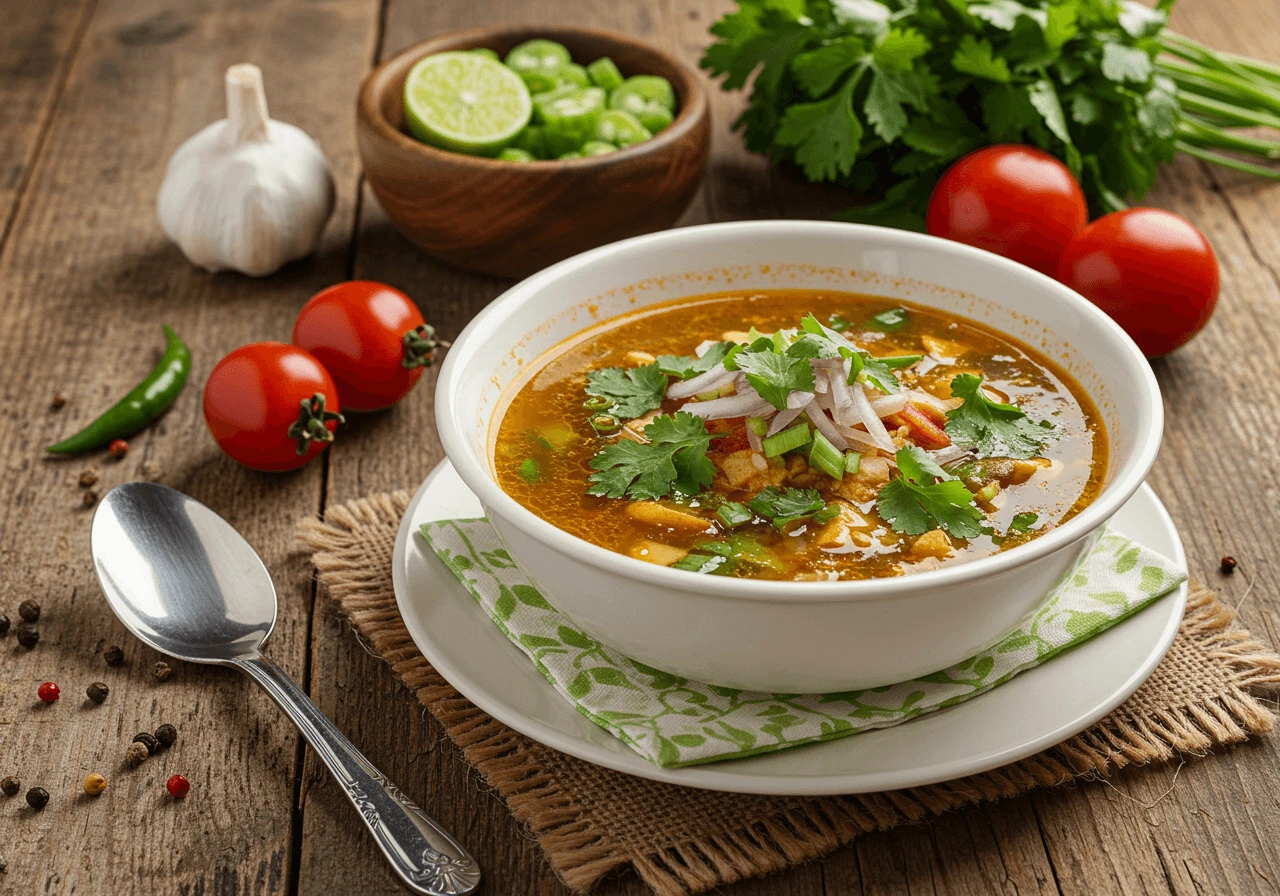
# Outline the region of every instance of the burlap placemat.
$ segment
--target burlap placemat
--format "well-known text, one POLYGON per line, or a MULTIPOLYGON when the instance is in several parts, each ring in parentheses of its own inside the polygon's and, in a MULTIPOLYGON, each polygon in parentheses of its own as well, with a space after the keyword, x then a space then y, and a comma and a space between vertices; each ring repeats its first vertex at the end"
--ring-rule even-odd
POLYGON ((1092 728, 1041 754, 994 771, 942 784, 884 793, 818 798, 774 798, 715 793, 656 783, 597 767, 540 745, 482 713, 438 675, 414 645, 397 612, 391 574, 394 539, 409 496, 399 492, 356 501, 330 510, 325 521, 305 520, 300 527, 326 591, 375 654, 386 660, 537 840, 556 873, 574 890, 585 891, 607 874, 629 865, 660 895, 694 893, 817 858, 869 832, 911 822, 978 801, 993 800, 1181 755, 1197 756, 1272 729, 1275 716, 1257 697, 1280 683, 1280 657, 1242 630, 1229 627, 1235 614, 1205 588, 1193 587, 1181 630, 1163 664, 1132 698, 1092 728))

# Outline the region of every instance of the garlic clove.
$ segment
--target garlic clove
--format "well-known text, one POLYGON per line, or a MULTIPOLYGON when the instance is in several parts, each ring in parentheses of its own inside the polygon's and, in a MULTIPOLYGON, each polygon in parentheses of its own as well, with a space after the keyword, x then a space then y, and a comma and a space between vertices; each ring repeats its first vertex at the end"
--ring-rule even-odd
POLYGON ((319 146, 302 129, 269 118, 260 68, 246 64, 231 66, 226 75, 228 118, 211 124, 183 143, 171 156, 157 200, 157 211, 163 230, 193 263, 211 271, 234 270, 253 276, 270 275, 286 263, 309 254, 316 246, 335 204, 334 183, 327 160, 319 146))

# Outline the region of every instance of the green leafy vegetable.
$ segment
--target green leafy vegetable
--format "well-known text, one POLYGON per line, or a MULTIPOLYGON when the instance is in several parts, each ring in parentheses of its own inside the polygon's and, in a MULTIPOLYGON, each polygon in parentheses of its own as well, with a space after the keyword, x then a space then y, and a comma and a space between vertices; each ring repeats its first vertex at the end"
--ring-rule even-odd
POLYGON ((805 488, 779 488, 775 486, 768 486, 753 498, 748 505, 756 514, 771 521, 780 530, 801 519, 811 518, 818 523, 825 523, 839 513, 838 508, 828 504, 817 490, 805 488))
POLYGON ((655 363, 635 368, 608 368, 590 371, 587 375, 586 391, 588 395, 610 400, 609 413, 624 418, 636 418, 660 407, 668 384, 667 376, 660 371, 659 363, 655 363))
POLYGON ((1013 517, 1008 528, 1008 532, 1024 533, 1031 530, 1038 520, 1038 514, 1031 512, 1020 512, 1013 517))
POLYGON ((1280 174, 1218 153, 1224 149, 1270 159, 1280 156, 1280 141, 1240 136, 1224 128, 1277 123, 1273 110, 1280 109, 1280 78, 1273 67, 1216 52, 1164 29, 1171 0, 1163 0, 1154 9, 1116 0, 737 0, 737 8, 711 27, 714 38, 701 63, 731 91, 751 85, 748 107, 737 122, 749 149, 798 164, 809 179, 835 181, 882 202, 847 213, 846 218, 920 228, 922 212, 938 176, 957 158, 983 145, 1014 142, 1035 145, 1059 157, 1080 178, 1095 212, 1114 210, 1148 191, 1158 169, 1182 149, 1206 160, 1278 179, 1280 174))
POLYGON ((736 355, 734 359, 738 369, 745 373, 748 382, 760 396, 778 409, 785 409, 788 394, 793 391, 813 392, 815 385, 813 369, 806 358, 783 354, 773 351, 748 351, 736 355))
POLYGON ((732 528, 751 522, 754 518, 754 514, 746 505, 732 501, 727 501, 717 508, 716 515, 720 522, 727 527, 732 528))
POLYGON ((819 340, 824 340, 833 348, 827 357, 838 355, 852 362, 849 383, 864 379, 888 395, 899 391, 900 385, 892 371, 891 362, 894 367, 906 366, 919 360, 921 356, 916 356, 906 364, 906 358, 881 359, 872 355, 854 344, 838 332, 824 325, 811 313, 802 320, 802 330, 819 340))
POLYGON ((946 432, 955 445, 973 449, 979 457, 1009 457, 1026 459, 1038 456, 1045 442, 1056 435, 1054 427, 1046 422, 1034 423, 1015 405, 992 401, 986 398, 981 391, 982 377, 969 374, 960 374, 951 381, 952 396, 964 399, 963 405, 947 412, 946 432))
POLYGON ((972 494, 961 481, 950 476, 922 450, 915 446, 907 446, 895 453, 900 475, 881 488, 877 502, 877 510, 898 533, 918 535, 935 528, 941 528, 950 535, 960 538, 973 538, 983 533, 984 514, 975 504, 972 494))
POLYGON ((531 484, 535 483, 542 478, 542 468, 536 458, 532 457, 527 457, 521 464, 518 471, 522 479, 531 484))
POLYGON ((908 312, 903 308, 892 308, 874 314, 867 320, 867 327, 884 332, 895 332, 910 326, 911 321, 908 312))
POLYGON ((705 574, 728 575, 745 565, 777 568, 778 564, 769 555, 768 550, 751 536, 734 535, 724 540, 704 542, 696 546, 694 550, 671 566, 678 569, 705 574))
POLYGON ((656 500, 675 492, 689 495, 696 494, 711 483, 716 468, 706 456, 711 439, 702 420, 685 411, 659 416, 643 429, 649 444, 642 444, 625 439, 608 446, 591 458, 589 464, 595 472, 590 475, 588 494, 613 498, 627 497, 638 500, 656 500))
POLYGON ((685 380, 706 372, 722 362, 735 344, 730 342, 719 342, 711 346, 701 358, 690 356, 658 355, 656 361, 661 372, 685 380))

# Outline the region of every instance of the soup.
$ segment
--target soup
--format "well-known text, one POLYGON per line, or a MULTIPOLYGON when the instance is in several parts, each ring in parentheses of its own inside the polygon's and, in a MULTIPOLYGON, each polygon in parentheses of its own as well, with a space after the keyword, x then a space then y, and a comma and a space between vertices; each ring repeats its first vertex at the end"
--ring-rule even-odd
POLYGON ((783 580, 835 580, 895 576, 988 556, 1030 541, 1069 519, 1096 496, 1104 480, 1109 446, 1097 409, 1072 378, 1042 354, 983 325, 929 308, 859 294, 803 290, 771 290, 751 294, 723 293, 682 299, 603 322, 544 353, 510 389, 494 442, 494 465, 502 489, 555 527, 620 554, 694 573, 783 580))

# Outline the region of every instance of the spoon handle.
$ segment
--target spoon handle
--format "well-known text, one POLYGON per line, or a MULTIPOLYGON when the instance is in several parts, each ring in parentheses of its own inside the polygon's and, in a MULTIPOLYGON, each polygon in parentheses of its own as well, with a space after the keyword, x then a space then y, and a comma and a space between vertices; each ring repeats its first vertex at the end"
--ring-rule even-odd
POLYGON ((235 661, 235 665, 264 687, 294 723, 343 788, 391 865, 413 892, 430 896, 460 896, 471 892, 479 885, 480 871, 474 859, 459 844, 370 763, 278 665, 264 656, 235 661))

